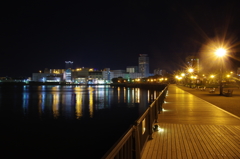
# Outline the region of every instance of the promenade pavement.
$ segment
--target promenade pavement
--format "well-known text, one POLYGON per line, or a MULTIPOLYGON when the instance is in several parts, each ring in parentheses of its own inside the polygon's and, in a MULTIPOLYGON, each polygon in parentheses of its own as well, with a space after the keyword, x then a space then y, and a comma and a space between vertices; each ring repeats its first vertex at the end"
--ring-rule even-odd
MULTIPOLYGON (((159 131, 153 133, 153 139, 147 142, 142 153, 142 159, 160 159, 164 158, 175 159, 197 158, 201 159, 218 158, 240 158, 240 118, 236 115, 224 110, 200 97, 203 96, 208 98, 212 97, 216 103, 224 103, 230 105, 231 102, 225 102, 224 98, 228 100, 236 98, 236 96, 230 97, 225 97, 214 95, 208 95, 207 92, 203 92, 189 88, 179 87, 175 85, 169 85, 168 92, 163 106, 163 110, 158 117, 158 123, 155 124, 159 126, 159 131)), ((233 102, 233 107, 236 107, 233 102)))
POLYGON ((224 88, 224 91, 229 89, 233 89, 233 96, 231 97, 221 96, 219 95, 220 93, 218 88, 217 87, 215 93, 209 93, 209 88, 206 88, 206 90, 202 91, 199 89, 191 88, 179 85, 176 85, 183 90, 188 92, 204 100, 217 106, 218 107, 223 109, 239 117, 240 117, 240 89, 238 88, 224 88))

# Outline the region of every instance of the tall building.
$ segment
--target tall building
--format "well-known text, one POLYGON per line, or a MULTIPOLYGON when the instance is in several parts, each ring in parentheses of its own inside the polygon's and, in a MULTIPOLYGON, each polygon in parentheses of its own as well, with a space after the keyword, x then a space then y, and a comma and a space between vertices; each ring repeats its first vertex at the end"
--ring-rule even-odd
POLYGON ((72 69, 73 67, 73 61, 65 61, 65 69, 70 69, 68 68, 72 69))
POLYGON ((142 77, 148 77, 149 75, 149 58, 147 54, 140 54, 140 56, 138 60, 139 66, 139 73, 143 74, 142 75, 142 77))
POLYGON ((199 58, 198 58, 194 56, 188 56, 186 59, 187 65, 192 68, 193 68, 195 73, 199 73, 199 58))

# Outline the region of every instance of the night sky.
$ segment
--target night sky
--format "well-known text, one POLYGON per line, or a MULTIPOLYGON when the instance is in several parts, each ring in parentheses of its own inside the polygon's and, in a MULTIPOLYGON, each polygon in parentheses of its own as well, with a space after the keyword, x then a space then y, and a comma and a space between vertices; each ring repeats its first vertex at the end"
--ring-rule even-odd
POLYGON ((178 69, 182 69, 185 58, 190 55, 195 55, 204 58, 199 55, 203 47, 211 40, 218 38, 232 41, 229 43, 233 46, 231 49, 235 59, 231 59, 233 68, 240 67, 240 62, 236 58, 240 59, 240 49, 238 45, 234 45, 240 41, 240 2, 234 1, 176 1, 172 0, 160 1, 135 0, 123 1, 93 1, 58 1, 35 1, 7 1, 1 4, 1 40, 0 77, 7 76, 15 77, 22 76, 30 76, 34 73, 45 68, 65 68, 64 61, 69 60, 74 61, 75 67, 92 67, 100 70, 107 67, 113 69, 124 69, 128 66, 134 66, 138 65, 138 58, 139 54, 148 54, 150 58, 150 73, 156 68, 164 69, 170 72, 178 69))

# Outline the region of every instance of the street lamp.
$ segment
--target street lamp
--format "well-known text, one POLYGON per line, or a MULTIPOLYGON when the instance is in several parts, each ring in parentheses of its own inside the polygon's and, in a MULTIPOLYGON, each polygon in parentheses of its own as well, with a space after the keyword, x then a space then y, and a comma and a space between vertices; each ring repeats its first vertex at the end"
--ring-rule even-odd
POLYGON ((220 91, 220 95, 223 95, 223 88, 222 79, 223 67, 223 63, 222 59, 226 54, 226 50, 222 48, 218 48, 220 49, 217 49, 215 53, 217 57, 221 58, 221 62, 220 73, 219 79, 220 91))
POLYGON ((188 70, 189 73, 193 73, 194 71, 194 69, 190 68, 188 70))

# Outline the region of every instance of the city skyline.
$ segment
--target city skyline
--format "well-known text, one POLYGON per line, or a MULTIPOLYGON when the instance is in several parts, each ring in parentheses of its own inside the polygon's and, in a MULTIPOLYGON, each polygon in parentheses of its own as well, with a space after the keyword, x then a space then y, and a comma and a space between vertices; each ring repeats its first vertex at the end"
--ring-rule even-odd
MULTIPOLYGON (((179 68, 184 63, 187 56, 199 56, 202 48, 209 40, 213 40, 218 37, 223 41, 231 40, 231 45, 237 43, 240 36, 240 24, 238 21, 240 14, 238 9, 240 5, 238 1, 219 2, 209 1, 179 2, 174 0, 170 2, 166 1, 157 2, 141 1, 102 2, 98 1, 71 3, 69 2, 58 2, 30 1, 11 3, 6 1, 2 8, 3 14, 1 15, 2 25, 2 37, 3 41, 1 49, 0 68, 0 77, 7 76, 31 76, 31 73, 36 72, 45 68, 64 68, 64 61, 74 61, 75 67, 91 67, 99 69, 110 68, 115 70, 126 68, 126 66, 134 66, 139 64, 136 58, 140 54, 148 54, 151 63, 149 66, 150 72, 158 68, 171 72, 179 68)), ((236 45, 232 48, 235 56, 231 59, 232 67, 237 68, 240 64, 239 46, 236 45)))

